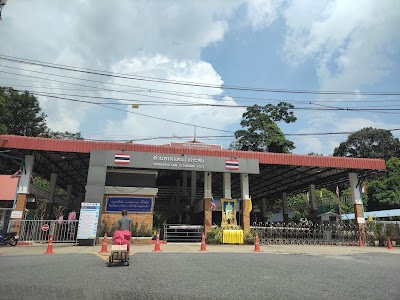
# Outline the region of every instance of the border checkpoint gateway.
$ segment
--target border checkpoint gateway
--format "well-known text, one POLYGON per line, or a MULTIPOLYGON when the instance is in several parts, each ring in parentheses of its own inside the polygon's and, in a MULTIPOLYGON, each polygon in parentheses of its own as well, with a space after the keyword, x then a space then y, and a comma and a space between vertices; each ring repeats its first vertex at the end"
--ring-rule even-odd
MULTIPOLYGON (((305 192, 310 192, 310 216, 315 218, 317 214, 315 188, 332 187, 345 182, 350 182, 351 196, 358 228, 363 228, 364 222, 360 192, 358 186, 362 178, 374 173, 385 171, 385 161, 378 159, 368 159, 251 152, 222 149, 220 145, 209 145, 197 142, 173 143, 166 145, 145 145, 139 144, 76 140, 64 140, 6 135, 0 135, 0 150, 7 155, 0 158, 19 157, 23 162, 23 170, 14 207, 14 211, 23 211, 20 220, 24 219, 27 199, 33 190, 29 179, 33 173, 49 180, 53 198, 56 184, 67 191, 66 207, 79 210, 82 203, 99 203, 98 227, 105 222, 111 224, 116 222, 123 208, 127 209, 132 220, 148 228, 153 229, 154 212, 164 212, 168 217, 168 223, 181 224, 202 225, 206 234, 215 222, 221 223, 221 202, 232 199, 237 201, 238 222, 244 230, 250 228, 251 220, 251 206, 260 208, 263 221, 266 221, 266 208, 269 200, 282 199, 284 221, 288 222, 287 195, 305 192), (211 198, 216 199, 216 210, 212 211, 210 207, 211 198)), ((93 245, 99 239, 99 229, 88 242, 93 245)), ((15 230, 19 231, 18 220, 14 220, 15 230)))

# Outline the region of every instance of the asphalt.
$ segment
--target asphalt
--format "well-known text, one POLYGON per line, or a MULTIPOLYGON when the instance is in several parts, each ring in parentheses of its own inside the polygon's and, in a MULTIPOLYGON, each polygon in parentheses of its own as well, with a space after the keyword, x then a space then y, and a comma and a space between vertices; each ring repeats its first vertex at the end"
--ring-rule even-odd
MULTIPOLYGON (((400 254, 400 247, 397 246, 390 250, 385 247, 369 247, 347 246, 334 246, 312 245, 262 245, 260 248, 262 252, 269 253, 303 254, 318 255, 344 255, 362 253, 377 253, 400 254)), ((4 256, 15 255, 36 255, 43 254, 47 249, 47 245, 36 245, 32 246, 18 246, 14 247, 8 246, 0 246, 0 255, 4 256)), ((54 254, 72 254, 76 253, 87 254, 98 254, 102 248, 101 245, 93 246, 77 246, 70 244, 53 244, 53 250, 54 254)), ((250 253, 254 252, 255 247, 251 245, 206 245, 207 253, 250 253)), ((204 253, 200 251, 201 243, 169 243, 160 245, 162 252, 193 253, 204 253)), ((155 247, 153 244, 135 244, 131 246, 131 253, 152 253, 155 247)), ((108 250, 111 250, 111 245, 108 245, 108 250)), ((102 255, 108 257, 108 253, 102 255)))
POLYGON ((264 252, 255 253, 247 246, 209 246, 209 252, 198 252, 199 245, 162 245, 163 252, 155 253, 147 246, 138 246, 130 260, 130 266, 117 266, 107 267, 105 261, 86 247, 74 247, 82 250, 72 253, 69 246, 55 246, 55 255, 38 255, 25 253, 0 255, 0 299, 178 299, 241 299, 395 299, 399 299, 400 289, 400 259, 398 250, 382 252, 367 251, 350 253, 327 253, 328 248, 342 249, 334 247, 314 246, 312 253, 305 247, 300 251, 309 253, 289 253, 281 247, 261 247, 264 252), (226 252, 229 248, 236 251, 226 252))

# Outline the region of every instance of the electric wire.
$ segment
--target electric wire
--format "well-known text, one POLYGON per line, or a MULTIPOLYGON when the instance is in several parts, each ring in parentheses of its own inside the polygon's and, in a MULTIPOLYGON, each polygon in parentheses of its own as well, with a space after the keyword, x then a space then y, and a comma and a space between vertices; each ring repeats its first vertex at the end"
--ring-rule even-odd
POLYGON ((255 92, 283 93, 304 94, 327 95, 355 95, 374 96, 379 95, 383 96, 394 95, 400 95, 400 92, 371 92, 337 91, 324 91, 304 90, 282 89, 277 89, 254 87, 237 86, 217 85, 208 84, 193 82, 183 81, 167 80, 159 78, 124 74, 119 74, 103 71, 91 69, 78 68, 70 66, 54 64, 38 61, 28 60, 28 59, 10 56, 0 54, 0 60, 44 67, 56 69, 103 76, 117 78, 141 81, 153 82, 189 86, 211 88, 230 90, 250 91, 255 92))

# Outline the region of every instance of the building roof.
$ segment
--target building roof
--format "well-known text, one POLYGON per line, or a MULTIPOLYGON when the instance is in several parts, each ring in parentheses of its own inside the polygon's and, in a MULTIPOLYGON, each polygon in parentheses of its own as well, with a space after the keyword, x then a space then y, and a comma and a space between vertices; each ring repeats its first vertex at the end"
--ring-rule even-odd
MULTIPOLYGON (((378 218, 397 217, 399 217, 400 215, 400 209, 393 209, 391 210, 386 210, 376 211, 364 212, 364 218, 367 219, 371 215, 373 219, 378 218)), ((352 214, 342 214, 341 216, 342 220, 350 220, 355 218, 354 213, 350 213, 352 214)))
POLYGON ((10 175, 0 175, 0 201, 14 201, 16 193, 16 190, 18 182, 18 178, 13 178, 12 179, 10 175))
POLYGON ((327 156, 299 155, 293 154, 270 153, 221 149, 222 150, 210 149, 198 149, 194 148, 188 149, 163 145, 151 145, 124 143, 77 140, 67 140, 7 135, 0 135, 0 147, 19 149, 39 150, 82 153, 89 153, 93 150, 116 150, 180 154, 184 151, 187 154, 193 155, 212 156, 258 159, 261 164, 284 165, 315 167, 346 168, 357 169, 382 170, 386 169, 384 160, 378 159, 351 158, 327 156))
MULTIPOLYGON (((87 181, 91 150, 108 150, 188 155, 252 159, 259 160, 260 174, 249 174, 250 190, 254 206, 261 207, 262 199, 280 199, 282 192, 293 194, 308 192, 310 183, 319 188, 323 187, 332 188, 349 180, 348 173, 356 173, 362 178, 386 170, 385 161, 380 159, 347 158, 343 157, 302 155, 230 150, 214 147, 178 145, 174 143, 167 145, 150 145, 114 142, 75 140, 66 140, 8 135, 0 135, 0 150, 9 156, 22 158, 28 154, 34 155, 35 159, 33 170, 34 174, 50 180, 52 173, 57 173, 57 185, 66 190, 69 184, 73 186, 73 195, 77 198, 81 192, 84 196, 87 181)), ((171 195, 176 187, 176 178, 180 176, 179 170, 159 169, 156 184, 159 189, 157 201, 158 209, 167 209, 171 195)), ((215 196, 223 196, 223 172, 215 172, 212 177, 213 192, 215 196)), ((241 197, 240 176, 232 173, 231 184, 232 197, 241 197)), ((204 192, 202 188, 202 172, 196 172, 198 183, 196 194, 196 199, 202 199, 204 192)))
POLYGON ((327 211, 329 212, 322 213, 317 216, 318 217, 329 215, 330 216, 335 216, 339 217, 342 216, 331 211, 327 211))

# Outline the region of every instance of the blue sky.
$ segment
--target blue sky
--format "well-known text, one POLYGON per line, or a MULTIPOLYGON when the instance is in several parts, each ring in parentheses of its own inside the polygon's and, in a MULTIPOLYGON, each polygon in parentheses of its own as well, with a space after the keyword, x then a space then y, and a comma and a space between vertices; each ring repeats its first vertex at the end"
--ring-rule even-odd
MULTIPOLYGON (((400 92, 400 41, 397 36, 400 25, 400 2, 395 0, 331 1, 240 0, 218 1, 119 1, 112 5, 93 0, 70 1, 68 6, 61 0, 36 2, 25 0, 9 0, 3 11, 3 20, 0 24, 0 54, 51 63, 161 79, 217 85, 296 90, 365 92, 400 92)), ((298 119, 295 124, 279 124, 284 133, 291 134, 355 131, 367 126, 389 129, 400 128, 399 111, 320 111, 312 109, 328 106, 338 107, 400 109, 400 96, 329 95, 246 92, 107 77, 54 69, 0 60, 0 84, 42 94, 38 97, 52 129, 62 131, 81 131, 85 138, 107 140, 132 140, 138 143, 163 144, 175 141, 184 141, 194 134, 194 127, 186 124, 196 125, 196 133, 203 142, 228 146, 233 139, 233 132, 238 129, 244 108, 224 108, 200 106, 167 106, 165 102, 242 105, 264 104, 285 101, 307 109, 294 111, 298 119), (107 107, 80 103, 54 98, 54 96, 108 103, 107 107), (132 108, 119 98, 142 104, 137 109, 132 108), (210 138, 210 136, 229 136, 222 138, 210 138), (104 97, 109 99, 91 98, 87 97, 104 97)), ((312 136, 287 135, 287 139, 295 141, 296 148, 292 153, 305 154, 312 152, 329 155, 348 135, 312 136)), ((399 137, 399 131, 394 131, 395 136, 399 137)))

